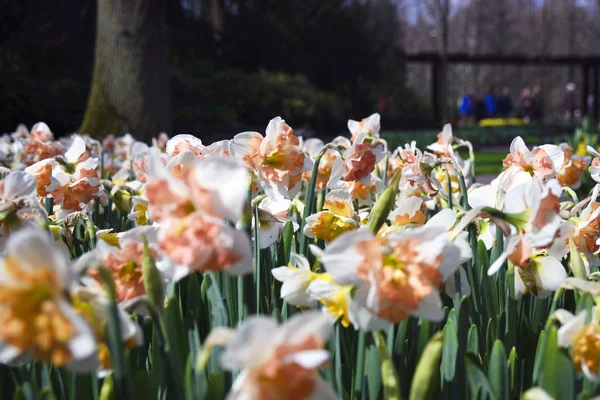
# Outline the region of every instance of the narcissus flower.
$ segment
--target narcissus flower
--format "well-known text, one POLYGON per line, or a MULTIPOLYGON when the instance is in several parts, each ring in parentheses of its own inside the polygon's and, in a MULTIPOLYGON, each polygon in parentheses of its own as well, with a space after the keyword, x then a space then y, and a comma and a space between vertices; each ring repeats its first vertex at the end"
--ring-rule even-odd
POLYGON ((247 192, 247 171, 233 159, 216 157, 199 160, 194 157, 182 157, 179 161, 171 166, 164 167, 158 158, 151 158, 149 182, 146 186, 146 194, 149 204, 150 217, 154 220, 159 222, 168 218, 181 218, 195 211, 236 222, 241 215, 247 192))
MULTIPOLYGON (((298 230, 299 226, 297 222, 292 218, 287 215, 292 202, 288 199, 281 197, 274 198, 267 196, 258 204, 259 212, 259 240, 261 249, 267 248, 277 241, 282 232, 284 227, 287 222, 291 223, 294 232, 298 230)), ((256 223, 253 218, 253 228, 256 229, 256 223)))
MULTIPOLYGON (((63 255, 55 246, 50 236, 41 231, 18 232, 9 239, 5 256, 0 261, 0 362, 8 362, 25 355, 31 355, 36 361, 51 363, 58 366, 74 365, 93 358, 97 349, 93 332, 85 321, 74 309, 65 296, 65 291, 73 283, 68 265, 63 255)), ((77 367, 86 369, 84 364, 77 367)))
POLYGON ((558 331, 558 342, 559 346, 571 349, 571 359, 576 370, 583 373, 589 380, 596 381, 597 377, 598 369, 600 365, 600 327, 598 311, 597 307, 592 307, 592 318, 590 322, 586 324, 587 311, 583 310, 575 316, 569 311, 562 309, 557 310, 554 315, 562 324, 558 331))
POLYGON ((554 178, 563 165, 564 161, 564 153, 558 146, 552 145, 544 145, 536 147, 530 151, 521 137, 517 137, 511 142, 510 153, 503 161, 503 166, 507 169, 498 176, 499 181, 504 179, 515 180, 514 175, 527 175, 531 178, 535 177, 539 179, 549 179, 554 178))
POLYGON ((366 133, 367 136, 375 138, 379 138, 380 127, 380 116, 377 112, 364 119, 360 121, 348 120, 348 128, 351 134, 352 134, 351 141, 354 142, 357 136, 361 133, 366 133))
POLYGON ((580 188, 581 183, 581 176, 586 167, 590 164, 591 160, 590 156, 585 156, 573 154, 573 149, 569 147, 566 143, 561 143, 560 148, 564 154, 564 159, 563 164, 557 174, 556 177, 560 184, 564 186, 568 186, 574 189, 580 188))
POLYGON ((228 399, 236 400, 243 399, 284 399, 297 400, 309 398, 328 400, 337 398, 335 394, 320 376, 318 370, 329 358, 329 353, 324 349, 325 343, 332 330, 331 320, 321 312, 313 311, 295 315, 281 325, 267 317, 253 316, 243 321, 235 331, 228 329, 219 331, 220 340, 226 347, 221 356, 221 365, 228 370, 241 371, 228 394, 228 399))
MULTIPOLYGON (((442 283, 455 272, 461 260, 461 252, 459 247, 448 240, 445 229, 440 227, 422 227, 406 232, 393 232, 383 238, 375 237, 370 231, 363 229, 343 234, 328 246, 320 258, 326 270, 339 285, 354 285, 353 302, 381 320, 397 323, 411 315, 436 320, 443 318, 439 289, 442 283)), ((359 325, 364 329, 373 329, 373 325, 359 325)))
POLYGON ((157 240, 157 228, 148 226, 131 229, 119 235, 117 246, 113 246, 102 240, 98 242, 96 248, 84 254, 76 263, 77 269, 84 271, 97 283, 97 287, 101 288, 101 281, 98 270, 94 268, 85 269, 91 267, 104 266, 109 272, 114 282, 116 291, 116 300, 121 303, 138 297, 146 295, 142 274, 143 252, 144 248, 142 236, 146 238, 153 257, 156 261, 162 261, 157 240))
POLYGON ((293 130, 282 118, 276 117, 270 121, 266 129, 265 138, 257 132, 244 132, 236 135, 230 143, 230 151, 232 156, 243 162, 245 166, 258 174, 259 180, 265 191, 275 191, 285 197, 292 198, 298 193, 303 172, 311 170, 313 164, 311 159, 302 151, 298 137, 294 135, 293 130))
POLYGON ((318 303, 317 299, 312 297, 308 291, 308 288, 310 283, 326 274, 320 274, 312 272, 307 259, 303 256, 295 253, 290 253, 290 265, 275 268, 271 270, 272 274, 278 281, 282 282, 280 297, 290 304, 301 307, 313 307, 318 303))
MULTIPOLYGON (((169 219, 162 223, 158 238, 160 248, 174 263, 188 268, 188 272, 192 270, 202 271, 207 270, 222 270, 234 275, 239 275, 252 272, 252 254, 250 242, 246 234, 229 226, 223 221, 196 212, 179 219, 169 219)), ((185 276, 178 273, 171 279, 176 280, 185 276)))
POLYGON ((343 233, 359 228, 359 221, 358 216, 355 212, 351 196, 346 190, 333 190, 326 195, 323 210, 306 218, 306 224, 304 229, 304 233, 307 237, 320 239, 329 242, 333 240, 343 233))
MULTIPOLYGON (((100 378, 109 374, 112 370, 112 363, 109 350, 107 332, 110 336, 110 330, 107 329, 109 317, 109 301, 104 297, 102 292, 89 288, 76 286, 70 293, 73 306, 76 312, 83 317, 93 330, 97 343, 97 363, 99 367, 98 375, 100 378)), ((120 305, 117 309, 121 330, 121 339, 126 349, 130 349, 134 347, 139 346, 143 343, 143 335, 140 326, 130 318, 120 305)))

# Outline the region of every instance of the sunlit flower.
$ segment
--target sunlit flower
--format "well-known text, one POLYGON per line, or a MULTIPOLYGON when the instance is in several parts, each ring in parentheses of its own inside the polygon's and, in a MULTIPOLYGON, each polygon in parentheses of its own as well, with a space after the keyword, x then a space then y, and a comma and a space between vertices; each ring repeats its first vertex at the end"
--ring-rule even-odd
POLYGON ((380 127, 380 116, 377 112, 364 119, 360 121, 348 120, 348 128, 352 135, 351 140, 353 143, 358 135, 364 132, 367 136, 375 138, 379 138, 380 127))
MULTIPOLYGON (((98 242, 95 249, 84 254, 77 262, 77 267, 82 270, 88 267, 104 266, 110 274, 115 284, 116 294, 116 301, 121 302, 128 301, 146 294, 144 287, 142 272, 143 255, 144 247, 142 239, 142 234, 147 240, 150 251, 154 259, 158 259, 157 229, 152 227, 139 227, 127 231, 119 236, 118 246, 113 246, 102 240, 98 242)), ((102 283, 99 271, 95 268, 87 269, 87 274, 101 287, 102 283)))
POLYGON ((200 139, 192 135, 186 134, 180 134, 175 136, 168 140, 165 150, 168 155, 172 157, 176 156, 183 152, 188 151, 198 157, 202 158, 205 147, 200 139))
MULTIPOLYGON (((319 163, 318 174, 315 187, 320 190, 325 188, 330 178, 333 165, 336 159, 340 157, 340 155, 337 151, 329 149, 324 153, 319 163)), ((305 141, 303 147, 304 152, 308 154, 311 159, 314 160, 325 145, 320 139, 311 138, 305 141)), ((307 182, 311 180, 312 174, 312 170, 303 173, 303 180, 307 182)))
POLYGON ((228 394, 228 399, 283 399, 298 400, 307 398, 324 399, 336 399, 335 394, 320 376, 318 370, 329 358, 329 353, 323 348, 332 328, 330 320, 322 313, 314 311, 295 315, 281 325, 268 317, 254 316, 243 321, 236 330, 223 332, 225 349, 221 356, 221 365, 227 370, 241 371, 228 394))
POLYGON ((596 381, 597 377, 598 368, 600 364, 600 328, 598 310, 596 306, 591 309, 592 315, 592 319, 588 324, 586 321, 587 311, 583 310, 575 316, 569 311, 562 309, 557 310, 554 315, 562 324, 558 331, 558 341, 559 347, 571 348, 571 359, 576 370, 583 373, 589 380, 596 381))
POLYGON ((544 145, 536 147, 531 151, 528 148, 521 137, 517 137, 511 142, 510 153, 503 161, 503 166, 507 169, 501 173, 497 179, 501 180, 506 179, 510 181, 515 180, 515 175, 529 175, 530 179, 534 177, 541 179, 550 179, 554 177, 564 164, 564 153, 558 146, 552 145, 544 145))
POLYGON ((192 159, 182 157, 181 162, 164 167, 158 158, 151 158, 151 164, 149 168, 151 177, 145 188, 146 194, 149 204, 150 217, 157 222, 169 218, 183 218, 196 210, 216 217, 225 218, 233 222, 237 221, 241 215, 247 192, 247 171, 231 158, 210 158, 199 160, 192 156, 192 159))
POLYGON ((305 257, 295 253, 290 253, 290 264, 286 266, 282 266, 271 270, 273 276, 282 283, 280 294, 281 298, 289 304, 301 307, 313 307, 319 302, 308 291, 309 284, 316 279, 322 278, 325 274, 320 274, 312 272, 309 264, 305 257))
POLYGON ((563 164, 557 174, 556 177, 560 184, 564 186, 569 186, 574 189, 577 189, 581 184, 581 176, 586 167, 590 164, 591 160, 590 156, 584 156, 573 154, 573 149, 569 147, 566 143, 561 143, 560 148, 564 154, 564 159, 563 164))
POLYGON ((134 221, 135 225, 138 226, 148 225, 148 207, 149 201, 145 198, 141 196, 132 196, 132 210, 127 216, 128 220, 134 221))
MULTIPOLYGON (((163 222, 160 230, 158 239, 161 250, 176 264, 187 267, 188 271, 193 270, 201 271, 208 270, 218 271, 223 270, 235 276, 252 272, 252 254, 250 242, 246 234, 231 227, 220 220, 202 215, 197 211, 184 217, 177 219, 169 219, 163 222)), ((175 277, 171 278, 175 280, 184 276, 178 271, 175 277)))
POLYGON ((543 253, 531 255, 527 261, 528 266, 523 267, 515 266, 515 297, 518 299, 527 293, 531 293, 541 298, 547 297, 548 292, 557 290, 567 277, 567 274, 561 262, 557 259, 543 253))
POLYGON ((359 228, 359 219, 355 212, 351 196, 346 190, 333 190, 326 195, 323 206, 323 210, 308 217, 304 229, 304 234, 311 238, 315 238, 329 242, 333 240, 343 233, 359 228))
POLYGON ((286 197, 291 198, 299 191, 303 172, 311 170, 312 166, 312 161, 301 149, 298 137, 294 135, 292 128, 279 116, 270 121, 266 129, 265 138, 257 132, 246 132, 238 134, 230 141, 230 151, 232 156, 243 162, 246 167, 257 172, 262 186, 265 191, 274 191, 286 197))
MULTIPOLYGON (((321 256, 321 260, 326 270, 339 285, 354 285, 353 301, 378 318, 395 323, 399 322, 411 315, 436 320, 443 318, 439 289, 442 283, 453 274, 460 262, 460 249, 447 239, 444 228, 434 227, 422 227, 406 232, 392 232, 384 238, 377 238, 369 231, 363 229, 346 233, 330 244, 321 256)), ((359 326, 365 329, 373 329, 373 326, 359 326)))
POLYGON ((51 238, 41 231, 19 232, 9 239, 5 257, 1 260, 0 271, 0 362, 9 362, 21 356, 31 354, 37 361, 51 363, 58 366, 73 365, 93 357, 96 352, 96 345, 93 333, 83 318, 76 313, 65 296, 65 290, 72 284, 69 268, 63 255, 55 246, 51 238))
MULTIPOLYGON (((101 379, 112 371, 112 363, 109 350, 107 332, 110 336, 110 330, 107 330, 109 315, 109 304, 107 299, 103 296, 102 292, 89 288, 76 286, 70 293, 72 303, 75 311, 86 320, 92 329, 97 341, 97 362, 99 366, 99 370, 98 374, 101 379)), ((143 336, 140 326, 129 317, 122 307, 118 307, 117 310, 120 323, 121 340, 127 350, 134 347, 139 346, 143 343, 143 336)))
POLYGON ((366 132, 360 132, 349 149, 345 151, 343 157, 336 158, 332 166, 332 170, 327 184, 327 188, 332 189, 345 189, 351 194, 353 199, 370 200, 371 196, 377 189, 382 190, 384 186, 376 184, 382 181, 374 175, 376 164, 380 162, 386 154, 378 145, 365 141, 366 137, 366 132))
MULTIPOLYGON (((274 198, 267 196, 258 204, 259 212, 259 240, 261 249, 267 248, 277 241, 281 234, 286 223, 291 222, 294 232, 298 230, 299 226, 297 222, 292 218, 287 215, 291 205, 291 201, 282 197, 278 197, 274 198)), ((256 228, 254 219, 253 221, 253 228, 256 228)))

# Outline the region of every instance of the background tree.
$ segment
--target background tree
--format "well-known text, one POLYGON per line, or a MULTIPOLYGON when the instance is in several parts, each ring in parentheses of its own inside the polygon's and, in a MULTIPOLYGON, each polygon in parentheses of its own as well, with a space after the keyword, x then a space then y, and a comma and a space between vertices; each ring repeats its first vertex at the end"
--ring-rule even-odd
POLYGON ((97 28, 93 74, 88 104, 80 131, 94 135, 119 134, 130 132, 140 139, 148 140, 163 131, 171 133, 172 122, 164 22, 166 7, 166 0, 99 0, 97 8, 97 28))

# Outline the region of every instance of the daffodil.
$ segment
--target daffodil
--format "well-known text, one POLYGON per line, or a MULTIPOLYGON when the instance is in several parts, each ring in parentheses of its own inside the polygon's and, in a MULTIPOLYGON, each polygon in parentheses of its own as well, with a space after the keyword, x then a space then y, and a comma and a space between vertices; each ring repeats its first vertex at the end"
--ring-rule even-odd
POLYGON ((18 232, 8 240, 5 256, 0 260, 0 361, 5 363, 30 354, 36 361, 51 363, 58 366, 73 366, 79 369, 92 369, 95 365, 84 363, 95 356, 97 348, 93 332, 88 324, 73 308, 65 294, 72 283, 72 276, 63 253, 57 249, 49 235, 42 231, 18 232))
MULTIPOLYGON (((259 240, 261 249, 267 248, 277 241, 281 234, 286 223, 290 221, 294 232, 298 230, 299 226, 297 222, 292 218, 287 215, 291 205, 291 200, 278 196, 274 198, 270 196, 266 196, 258 205, 259 211, 259 240)), ((256 229, 255 222, 253 218, 253 228, 256 229)))
POLYGON ((281 298, 285 300, 289 304, 300 307, 307 307, 312 308, 319 302, 308 291, 309 285, 316 279, 320 279, 326 274, 319 274, 312 271, 308 262, 304 256, 294 253, 290 253, 290 264, 286 266, 282 266, 271 270, 273 276, 282 283, 280 294, 281 298))
POLYGON ((337 284, 354 286, 352 293, 353 304, 376 317, 373 324, 359 326, 364 329, 371 329, 382 325, 376 320, 384 320, 395 324, 412 315, 434 320, 443 318, 439 288, 456 270, 460 262, 461 252, 458 246, 448 240, 445 230, 439 227, 423 227, 404 232, 393 232, 383 238, 374 236, 369 230, 361 229, 343 234, 330 244, 319 257, 326 270, 337 284))
MULTIPOLYGON (((502 181, 506 179, 510 181, 519 180, 522 178, 514 178, 517 175, 529 176, 529 179, 536 178, 544 180, 554 178, 564 163, 564 153, 558 146, 552 145, 543 145, 535 147, 531 152, 521 137, 516 137, 512 142, 510 148, 510 153, 503 161, 503 165, 506 169, 496 178, 502 181)), ((510 183, 507 188, 511 187, 510 183)))
MULTIPOLYGON (((71 291, 70 295, 72 304, 74 309, 91 327, 97 341, 97 353, 98 375, 101 379, 112 372, 112 363, 109 350, 107 332, 110 336, 110 330, 107 329, 109 317, 109 302, 100 291, 85 287, 75 286, 71 291)), ((127 350, 139 346, 143 343, 143 335, 140 327, 124 310, 120 305, 117 309, 120 324, 121 340, 127 350)))
POLYGON ((571 359, 576 370, 583 373, 589 380, 596 381, 598 370, 600 363, 600 327, 598 311, 597 307, 593 307, 591 311, 591 321, 586 324, 587 311, 583 310, 575 316, 569 311, 562 309, 557 310, 554 315, 562 324, 558 331, 558 343, 560 347, 570 348, 571 352, 571 359))
POLYGON ((232 156, 242 162, 248 168, 255 171, 264 190, 268 192, 275 192, 287 198, 293 198, 300 189, 300 181, 304 172, 312 169, 313 161, 302 151, 298 137, 293 133, 293 129, 278 116, 270 121, 266 129, 266 134, 264 138, 259 132, 244 132, 237 135, 230 142, 230 151, 232 156))
POLYGON ((349 130, 352 135, 351 141, 354 142, 357 136, 361 133, 365 133, 369 137, 375 138, 379 138, 380 127, 380 114, 374 113, 368 117, 361 120, 362 121, 348 120, 347 126, 349 130))
POLYGON ((331 320, 318 311, 296 314, 281 325, 269 318, 260 316, 253 316, 241 322, 235 331, 229 329, 218 332, 225 347, 221 357, 221 364, 224 369, 240 372, 226 398, 233 400, 244 399, 301 399, 310 398, 327 400, 336 398, 335 393, 320 376, 319 369, 329 358, 329 352, 324 349, 326 341, 332 330, 331 320))
POLYGON ((322 211, 307 217, 304 233, 307 237, 319 239, 329 243, 343 233, 359 228, 359 219, 355 212, 351 195, 345 190, 338 189, 331 191, 326 195, 322 211))

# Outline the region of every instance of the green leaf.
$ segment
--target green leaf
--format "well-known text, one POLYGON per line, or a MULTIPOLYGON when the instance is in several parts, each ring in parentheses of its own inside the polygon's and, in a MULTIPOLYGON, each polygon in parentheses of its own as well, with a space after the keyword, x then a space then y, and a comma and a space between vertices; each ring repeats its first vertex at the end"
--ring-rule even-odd
POLYGON ((488 366, 488 376, 492 391, 493 391, 497 399, 508 399, 507 359, 504 346, 501 341, 496 340, 493 346, 491 355, 488 366))
POLYGON ((425 348, 416 368, 411 387, 409 400, 424 400, 433 398, 435 391, 439 388, 440 378, 439 370, 442 356, 443 338, 442 332, 437 332, 430 340, 425 348))
POLYGON ((211 327, 222 326, 228 326, 228 321, 227 312, 219 286, 213 272, 206 272, 204 275, 207 280, 207 298, 210 305, 211 317, 211 327))
POLYGON ((559 355, 557 331, 556 326, 552 326, 548 329, 545 344, 545 352, 543 358, 543 366, 540 375, 540 387, 544 389, 549 395, 555 398, 558 398, 559 390, 559 382, 563 382, 562 372, 558 370, 559 364, 559 355))
POLYGON ((468 380, 471 390, 472 394, 476 393, 478 385, 479 387, 480 385, 484 393, 486 393, 489 398, 493 400, 497 400, 497 398, 491 387, 491 386, 482 368, 476 355, 468 352, 465 356, 465 362, 468 380))
POLYGON ((543 367, 544 357, 546 349, 546 332, 542 331, 539 336, 537 345, 536 349, 534 365, 532 380, 534 384, 537 384, 542 367, 543 367))
POLYGON ((586 279, 587 277, 586 270, 581 256, 579 251, 570 237, 569 240, 569 249, 570 253, 569 258, 569 264, 574 276, 581 279, 586 279))
POLYGON ((469 351, 475 354, 479 354, 479 332, 476 325, 474 323, 469 330, 467 340, 467 351, 469 351))
POLYGON ((490 263, 487 250, 483 242, 479 240, 477 250, 477 263, 476 268, 479 268, 481 273, 483 286, 483 296, 488 316, 495 320, 498 318, 500 312, 499 309, 499 302, 495 279, 495 276, 488 276, 487 271, 489 269, 490 263))
POLYGON ((165 292, 163 284, 163 279, 156 266, 154 258, 148 244, 146 237, 142 236, 144 248, 143 249, 142 272, 144 290, 150 302, 161 315, 164 308, 164 300, 165 292))
POLYGON ((378 350, 376 346, 370 345, 367 350, 366 357, 366 372, 367 380, 368 398, 372 399, 379 398, 379 394, 381 390, 382 384, 382 368, 383 364, 380 358, 378 350))
POLYGON ((443 346, 441 368, 440 366, 441 378, 449 382, 453 380, 455 375, 457 354, 458 350, 458 340, 456 328, 453 322, 449 319, 443 330, 443 346))
POLYGON ((221 399, 225 398, 225 382, 223 374, 218 372, 210 375, 208 379, 208 389, 206 399, 221 399))
POLYGON ((379 332, 374 332, 373 335, 381 363, 381 377, 384 389, 384 398, 388 400, 397 400, 401 399, 401 391, 399 378, 397 372, 382 336, 379 332))

